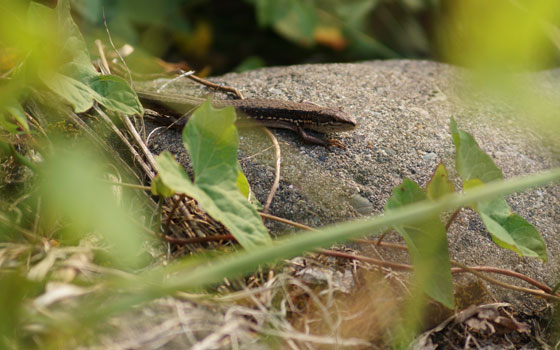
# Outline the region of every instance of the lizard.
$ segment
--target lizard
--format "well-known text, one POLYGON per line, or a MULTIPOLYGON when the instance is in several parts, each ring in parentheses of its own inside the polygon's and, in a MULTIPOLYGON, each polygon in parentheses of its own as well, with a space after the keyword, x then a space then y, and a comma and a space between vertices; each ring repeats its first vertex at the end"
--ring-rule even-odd
MULTIPOLYGON (((233 107, 238 113, 237 125, 241 127, 248 126, 261 125, 266 127, 287 129, 298 133, 304 142, 328 147, 333 146, 344 148, 343 144, 337 140, 327 140, 308 134, 306 130, 322 133, 328 133, 352 130, 356 128, 356 122, 340 109, 320 106, 309 102, 296 102, 257 98, 249 98, 233 100, 212 100, 212 106, 218 108, 229 106, 233 107)), ((137 95, 145 106, 159 110, 164 109, 166 114, 176 118, 163 123, 177 127, 183 127, 189 118, 184 118, 196 107, 202 104, 205 100, 204 98, 185 95, 162 94, 144 91, 137 91, 137 95)), ((155 118, 157 122, 162 122, 162 118, 155 118)))

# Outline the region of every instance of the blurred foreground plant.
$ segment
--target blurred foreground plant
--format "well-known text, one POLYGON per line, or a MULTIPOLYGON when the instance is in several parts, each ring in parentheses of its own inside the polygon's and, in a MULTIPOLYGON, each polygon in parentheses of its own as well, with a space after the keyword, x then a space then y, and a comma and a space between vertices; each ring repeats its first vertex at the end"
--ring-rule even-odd
MULTIPOLYGON (((17 12, 20 18, 33 18, 29 25, 50 23, 42 33, 39 27, 28 31, 34 34, 20 43, 3 27, 1 43, 13 53, 4 72, 2 103, 5 128, 1 129, 4 142, 29 162, 36 162, 32 177, 25 178, 30 184, 12 196, 14 203, 1 203, 9 214, 0 214, 0 236, 3 240, 3 256, 10 256, 9 264, 1 265, 0 280, 3 285, 0 301, 7 315, 1 316, 0 339, 6 347, 17 348, 32 344, 36 347, 77 347, 81 336, 94 335, 90 327, 112 315, 129 310, 135 305, 182 291, 195 291, 214 286, 227 278, 237 278, 267 264, 355 237, 376 234, 389 227, 394 226, 407 238, 417 270, 418 299, 411 302, 411 310, 420 310, 424 292, 448 306, 453 304, 445 236, 440 222, 426 223, 426 219, 437 220, 440 212, 468 205, 473 206, 483 217, 497 243, 522 254, 546 259, 544 244, 534 229, 510 212, 501 195, 560 180, 560 171, 556 169, 527 177, 504 181, 489 158, 480 154, 473 139, 452 123, 451 130, 457 150, 457 168, 465 184, 465 194, 453 193, 445 180, 444 169, 439 168, 426 192, 407 180, 397 188, 384 216, 327 227, 320 232, 296 234, 269 244, 269 238, 251 207, 240 196, 233 184, 235 172, 235 134, 230 125, 234 116, 225 112, 196 111, 207 121, 224 114, 223 135, 218 133, 216 141, 191 129, 185 130, 187 148, 200 162, 194 165, 198 177, 193 183, 168 155, 159 157, 160 177, 168 189, 194 196, 200 195, 198 185, 206 190, 199 200, 203 206, 217 198, 229 212, 218 212, 238 225, 234 233, 239 242, 251 249, 208 259, 202 257, 181 259, 168 265, 149 266, 148 247, 154 240, 150 233, 160 228, 156 219, 152 224, 149 201, 136 206, 121 189, 109 183, 119 178, 120 170, 96 148, 84 145, 79 138, 56 132, 49 121, 69 115, 65 103, 71 104, 75 112, 85 112, 97 101, 108 110, 140 114, 142 109, 130 87, 120 78, 101 76, 93 69, 83 40, 71 18, 67 1, 62 1, 54 11, 35 4, 25 7, 10 2, 1 4, 8 13, 17 12), (61 280, 83 288, 73 295, 79 303, 61 306, 60 312, 43 312, 54 304, 45 301, 46 285, 61 280), (28 123, 22 103, 27 93, 39 101, 54 98, 53 109, 40 105, 46 121, 28 123), (76 253, 81 264, 69 265, 63 259, 76 253), (212 145, 225 146, 225 153, 214 153, 212 145), (42 50, 54 50, 46 58, 45 62, 40 61, 42 50), (92 254, 78 255, 80 246, 92 254), (44 33, 53 43, 40 41, 44 33), (225 190, 218 184, 223 180, 228 182, 225 190), (230 202, 231 197, 239 201, 237 207, 230 202), (220 171, 208 171, 204 166, 214 167, 220 171), (481 163, 485 171, 476 172, 481 163), (426 237, 438 243, 432 246, 426 237), (436 273, 428 273, 437 267, 436 273)), ((414 318, 407 332, 419 327, 414 318)))
POLYGON ((534 130, 543 138, 550 138, 553 143, 560 129, 557 116, 556 97, 542 94, 539 87, 529 78, 521 74, 558 66, 560 54, 560 2, 553 0, 518 1, 508 0, 498 0, 494 1, 474 0, 472 1, 458 1, 450 4, 449 15, 438 26, 439 49, 447 62, 468 67, 473 89, 477 90, 479 95, 505 101, 521 117, 514 120, 523 124, 527 129, 534 130))

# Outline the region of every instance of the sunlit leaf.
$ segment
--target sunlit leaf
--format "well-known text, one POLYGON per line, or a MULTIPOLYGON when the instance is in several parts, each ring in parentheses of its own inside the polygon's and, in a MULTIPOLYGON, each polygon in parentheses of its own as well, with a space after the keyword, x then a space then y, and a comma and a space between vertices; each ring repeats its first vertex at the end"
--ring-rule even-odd
POLYGON ((441 162, 437 167, 431 179, 428 183, 426 187, 426 193, 428 198, 434 200, 443 197, 443 196, 454 192, 455 188, 453 184, 449 179, 447 171, 444 165, 441 162))
MULTIPOLYGON (((500 246, 514 251, 523 256, 538 257, 543 260, 547 260, 545 241, 533 226, 520 216, 511 212, 510 208, 504 198, 499 198, 491 201, 479 202, 471 204, 481 217, 493 240, 500 246)), ((503 179, 503 174, 488 155, 480 148, 472 136, 466 132, 458 129, 455 120, 451 118, 451 130, 456 149, 456 167, 463 180, 465 190, 476 188, 482 184, 503 179)))
POLYGON ((173 196, 175 193, 175 191, 167 186, 162 181, 160 176, 158 175, 152 180, 151 185, 151 193, 154 195, 163 196, 161 197, 167 198, 173 196))
POLYGON ((241 193, 245 198, 248 198, 250 193, 250 185, 245 175, 242 171, 240 165, 237 173, 236 184, 237 187, 241 193))
POLYGON ((237 186, 238 176, 238 168, 237 153, 238 137, 234 124, 235 114, 232 108, 215 110, 208 101, 194 112, 183 131, 183 141, 191 159, 194 171, 194 184, 190 179, 183 168, 175 161, 170 153, 166 151, 156 158, 160 178, 165 185, 179 193, 183 193, 196 199, 200 206, 211 216, 226 226, 242 246, 247 249, 253 249, 264 244, 270 244, 270 237, 257 212, 242 194, 237 186))

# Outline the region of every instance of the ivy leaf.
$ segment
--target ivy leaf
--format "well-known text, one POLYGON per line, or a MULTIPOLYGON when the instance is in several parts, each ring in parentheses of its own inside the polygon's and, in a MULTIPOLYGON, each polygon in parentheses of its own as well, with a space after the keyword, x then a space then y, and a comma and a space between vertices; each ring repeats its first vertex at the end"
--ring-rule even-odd
POLYGON ((442 197, 446 195, 454 192, 455 188, 452 182, 449 180, 447 171, 444 165, 441 162, 437 167, 432 177, 428 183, 426 187, 426 192, 428 199, 435 200, 442 197))
POLYGON ((170 153, 166 151, 156 157, 159 174, 162 182, 168 187, 179 193, 183 193, 197 200, 200 206, 211 216, 226 226, 241 245, 248 250, 271 242, 269 235, 254 207, 243 196, 237 186, 238 172, 237 150, 238 142, 237 130, 234 125, 235 115, 234 108, 214 109, 208 100, 193 113, 183 131, 183 141, 191 159, 195 179, 193 183, 182 167, 175 161, 170 153))
POLYGON ((153 195, 157 195, 161 196, 165 198, 169 198, 175 194, 175 191, 164 184, 159 175, 158 175, 152 180, 151 185, 151 192, 153 195))
POLYGON ((125 80, 119 77, 110 75, 101 75, 90 81, 90 87, 99 95, 94 97, 104 106, 109 110, 121 112, 127 114, 143 114, 143 108, 136 94, 125 80))
POLYGON ((35 10, 31 11, 35 17, 47 17, 56 15, 60 40, 63 41, 61 57, 68 57, 67 61, 61 66, 58 72, 51 73, 41 72, 39 76, 42 82, 51 90, 71 104, 76 113, 84 112, 91 108, 95 100, 110 110, 130 114, 143 114, 143 109, 135 93, 124 79, 116 76, 101 75, 93 68, 86 44, 77 26, 71 18, 69 0, 60 0, 55 12, 47 9, 39 10, 45 6, 39 5, 34 5, 35 10))
POLYGON ((72 18, 70 4, 69 0, 59 0, 55 11, 58 24, 59 39, 63 41, 62 52, 62 56, 71 58, 65 62, 60 69, 60 73, 85 83, 97 76, 98 74, 91 63, 91 59, 88 52, 87 45, 78 27, 72 18))
POLYGON ((477 179, 485 183, 495 180, 499 180, 503 179, 503 175, 501 171, 495 164, 489 155, 484 152, 478 145, 473 137, 466 132, 458 129, 453 117, 450 122, 452 135, 456 150, 456 168, 464 182, 473 179, 477 179))
POLYGON ((250 186, 248 181, 246 177, 242 171, 238 163, 238 170, 236 180, 236 185, 237 187, 240 191, 243 196, 248 199, 250 194, 250 186))
MULTIPOLYGON (((512 212, 504 198, 499 198, 491 201, 478 202, 471 205, 481 217, 494 242, 504 248, 512 250, 522 256, 538 257, 544 261, 547 261, 546 246, 544 240, 534 226, 518 215, 512 212)), ((455 120, 451 118, 451 130, 456 149, 456 167, 463 180, 465 190, 493 181, 503 179, 503 174, 488 155, 480 148, 472 136, 466 132, 458 129, 455 120)))
POLYGON ((512 250, 522 256, 536 257, 545 261, 547 260, 546 247, 545 243, 536 228, 518 214, 512 213, 505 199, 500 198, 493 201, 477 203, 475 209, 480 215, 494 242, 504 248, 512 250))
POLYGON ((68 102, 76 113, 81 113, 90 109, 93 105, 93 96, 97 94, 86 84, 80 81, 59 73, 45 74, 47 73, 40 73, 40 77, 43 83, 51 90, 68 102))
MULTIPOLYGON (((453 286, 447 239, 445 228, 438 215, 434 215, 412 225, 398 225, 394 227, 405 240, 409 249, 414 267, 415 278, 429 296, 450 308, 454 308, 453 286)), ((403 207, 410 204, 426 200, 427 197, 422 188, 410 179, 404 179, 402 184, 394 188, 385 208, 386 212, 403 207)))

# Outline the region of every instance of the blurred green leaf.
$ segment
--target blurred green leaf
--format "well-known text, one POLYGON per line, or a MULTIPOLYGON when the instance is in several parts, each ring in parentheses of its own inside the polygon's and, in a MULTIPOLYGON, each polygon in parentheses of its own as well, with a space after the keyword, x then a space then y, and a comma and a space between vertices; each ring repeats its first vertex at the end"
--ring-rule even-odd
POLYGON ((70 9, 70 4, 68 0, 60 0, 56 8, 56 15, 58 23, 59 39, 63 41, 62 52, 62 56, 66 59, 59 72, 81 81, 86 82, 94 77, 98 74, 93 67, 85 41, 79 29, 73 20, 70 9))
POLYGON ((140 254, 145 251, 141 247, 153 238, 145 235, 132 220, 133 215, 128 210, 129 206, 122 204, 128 202, 125 192, 116 192, 113 186, 102 181, 106 172, 105 167, 109 160, 104 159, 88 145, 73 144, 70 148, 67 140, 57 141, 55 155, 46 159, 41 165, 41 191, 45 209, 40 218, 46 223, 51 219, 59 220, 61 215, 68 224, 63 237, 70 242, 78 242, 83 236, 93 233, 100 235, 108 245, 107 250, 113 263, 123 268, 138 268, 146 263, 145 257, 140 254))
POLYGON ((452 182, 449 180, 447 171, 444 165, 441 162, 437 167, 431 179, 428 183, 426 187, 426 192, 428 199, 435 200, 440 198, 455 191, 455 188, 452 182))
POLYGON ((238 136, 234 125, 235 113, 232 108, 227 108, 216 110, 207 101, 193 113, 183 131, 183 142, 189 154, 193 166, 195 180, 193 184, 182 167, 175 161, 170 153, 166 151, 156 158, 160 178, 165 185, 179 193, 184 193, 196 199, 201 207, 211 216, 226 226, 241 245, 248 250, 270 243, 270 237, 257 212, 242 194, 237 186, 238 174, 238 165, 237 156, 238 136))
POLYGON ((238 169, 236 181, 236 185, 239 190, 244 197, 248 199, 251 190, 250 189, 250 185, 240 166, 239 164, 238 169))
POLYGON ((4 141, 2 137, 0 137, 0 156, 3 157, 10 155, 12 151, 11 144, 12 143, 6 142, 4 141))
MULTIPOLYGON (((512 212, 504 198, 500 198, 489 201, 474 203, 473 207, 480 215, 493 240, 501 247, 512 250, 523 256, 538 257, 543 260, 547 260, 545 242, 536 229, 524 219, 512 212)), ((482 184, 503 179, 503 174, 486 153, 480 149, 473 137, 469 134, 457 128, 456 121, 451 117, 450 126, 456 149, 456 167, 463 180, 465 190, 476 188, 482 184)))
POLYGON ((361 27, 364 23, 364 21, 373 9, 379 4, 380 0, 347 0, 335 2, 335 11, 339 16, 342 21, 355 27, 361 27))
POLYGON ((450 7, 450 15, 443 27, 440 31, 444 38, 444 51, 447 55, 450 62, 473 67, 487 81, 495 80, 509 72, 538 68, 550 60, 554 49, 545 30, 546 23, 557 23, 560 12, 560 2, 556 0, 513 1, 509 0, 471 0, 453 2, 450 7))
POLYGON ((253 70, 264 67, 265 65, 265 60, 258 56, 249 56, 240 63, 234 70, 236 72, 242 72, 246 71, 253 70))
POLYGON ((145 0, 121 0, 117 2, 110 0, 104 0, 103 3, 106 6, 111 6, 113 11, 120 14, 124 14, 132 23, 158 23, 161 25, 169 25, 174 24, 175 19, 181 16, 181 8, 189 1, 181 0, 168 0, 163 3, 159 1, 145 0))
MULTIPOLYGON (((191 29, 191 22, 185 13, 198 2, 182 0, 165 0, 161 1, 145 0, 101 0, 101 5, 104 9, 108 27, 114 40, 127 43, 150 50, 151 54, 158 56, 164 55, 166 51, 175 40, 174 36, 190 33, 191 29)), ((94 22, 99 27, 105 27, 101 13, 94 22)))
POLYGON ((281 0, 277 1, 271 0, 247 0, 250 2, 256 7, 256 13, 258 22, 262 26, 268 26, 272 25, 277 21, 281 19, 289 13, 290 9, 290 3, 294 2, 291 0, 281 0))
POLYGON ((30 132, 29 127, 27 122, 27 118, 23 109, 20 103, 16 99, 11 98, 11 99, 0 101, 0 127, 5 130, 11 133, 17 133, 22 126, 24 132, 30 132))
POLYGON ((73 10, 80 14, 80 16, 84 18, 90 22, 94 23, 99 20, 102 16, 102 0, 71 0, 73 10))
POLYGON ((153 195, 157 195, 161 196, 165 198, 169 198, 175 194, 175 191, 164 184, 159 175, 158 175, 152 180, 151 185, 151 192, 153 195))
POLYGON ((96 72, 93 66, 84 40, 70 13, 70 5, 68 0, 60 0, 55 12, 41 5, 33 5, 29 11, 35 15, 31 16, 39 21, 47 19, 56 13, 59 35, 63 41, 62 54, 67 60, 63 63, 58 72, 39 72, 39 77, 45 85, 72 105, 75 112, 79 113, 84 112, 91 108, 95 100, 110 110, 130 114, 143 114, 143 108, 134 92, 123 78, 112 76, 102 76, 96 72))
MULTIPOLYGON (((447 239, 445 228, 437 214, 409 224, 397 224, 393 226, 405 240, 409 249, 414 267, 415 279, 430 297, 450 308, 454 308, 453 285, 447 239)), ((385 208, 387 216, 396 209, 402 208, 414 203, 418 203, 427 199, 426 194, 416 183, 409 179, 404 179, 402 184, 394 188, 385 208)))
POLYGON ((313 43, 313 34, 318 22, 316 10, 312 2, 297 0, 255 0, 254 3, 256 7, 257 18, 261 26, 271 26, 281 34, 289 39, 300 43, 309 44, 313 43))
POLYGON ((0 310, 3 310, 0 313, 0 349, 12 349, 21 348, 18 343, 20 329, 24 307, 24 298, 30 294, 33 284, 26 279, 24 275, 16 271, 8 271, 0 274, 0 310))

